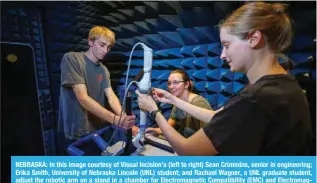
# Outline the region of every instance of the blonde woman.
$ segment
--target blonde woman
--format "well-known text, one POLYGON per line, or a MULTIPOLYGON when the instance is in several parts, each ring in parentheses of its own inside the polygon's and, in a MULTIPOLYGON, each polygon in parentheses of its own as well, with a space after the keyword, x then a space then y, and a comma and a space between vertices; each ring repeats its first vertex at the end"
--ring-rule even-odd
MULTIPOLYGON (((245 88, 229 101, 220 112, 204 109, 190 104, 163 90, 155 89, 155 98, 161 102, 170 103, 190 114, 194 117, 209 123, 204 127, 189 138, 186 139, 169 126, 161 113, 157 111, 155 118, 160 128, 169 142, 179 155, 309 155, 312 136, 311 126, 308 103, 305 96, 296 80, 285 71, 278 62, 277 55, 281 54, 291 44, 292 30, 289 16, 285 13, 286 5, 275 3, 251 2, 244 5, 235 11, 225 20, 220 25, 220 37, 223 47, 221 58, 227 62, 233 72, 239 71, 245 73, 249 81, 249 86, 245 88)), ((151 97, 138 93, 139 107, 152 113, 158 109, 151 97)))

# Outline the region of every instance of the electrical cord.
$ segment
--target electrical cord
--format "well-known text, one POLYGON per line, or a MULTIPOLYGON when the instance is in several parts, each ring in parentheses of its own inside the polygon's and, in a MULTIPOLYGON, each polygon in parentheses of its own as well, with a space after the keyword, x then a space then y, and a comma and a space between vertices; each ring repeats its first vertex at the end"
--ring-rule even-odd
MULTIPOLYGON (((112 135, 109 141, 108 142, 109 145, 112 141, 114 137, 118 130, 118 127, 122 127, 125 120, 121 123, 121 121, 120 123, 123 113, 125 110, 123 110, 123 108, 125 109, 125 102, 128 89, 127 91, 126 89, 124 96, 123 105, 120 115, 119 120, 117 125, 115 125, 115 130, 112 135)), ((136 83, 136 81, 132 81, 128 86, 128 88, 134 83, 136 83)), ((123 143, 122 146, 123 148, 123 143)))
MULTIPOLYGON (((126 77, 124 88, 125 90, 123 102, 121 111, 118 123, 119 124, 115 125, 115 130, 112 135, 108 143, 110 145, 116 134, 118 130, 118 127, 122 127, 124 123, 125 119, 122 123, 122 125, 120 122, 123 114, 126 110, 125 102, 129 87, 134 83, 137 83, 137 81, 131 81, 128 86, 127 88, 127 86, 129 73, 131 60, 133 52, 136 47, 136 46, 141 45, 144 43, 138 42, 133 47, 130 53, 129 59, 127 72, 126 77)), ((122 146, 123 148, 123 143, 122 146)))

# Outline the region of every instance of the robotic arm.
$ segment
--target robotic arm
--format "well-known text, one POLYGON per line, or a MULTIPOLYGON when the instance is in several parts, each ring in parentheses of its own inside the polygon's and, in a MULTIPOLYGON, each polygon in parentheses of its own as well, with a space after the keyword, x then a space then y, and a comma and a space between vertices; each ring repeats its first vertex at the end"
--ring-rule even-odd
MULTIPOLYGON (((147 94, 148 94, 151 88, 151 80, 152 62, 153 52, 151 48, 147 47, 144 43, 140 43, 142 46, 144 50, 144 66, 143 70, 144 72, 143 77, 139 83, 138 82, 138 86, 140 93, 147 94)), ((141 110, 140 113, 140 126, 138 134, 132 140, 133 145, 137 148, 137 150, 141 151, 143 148, 140 143, 140 139, 143 137, 146 125, 146 112, 145 112, 141 110)))

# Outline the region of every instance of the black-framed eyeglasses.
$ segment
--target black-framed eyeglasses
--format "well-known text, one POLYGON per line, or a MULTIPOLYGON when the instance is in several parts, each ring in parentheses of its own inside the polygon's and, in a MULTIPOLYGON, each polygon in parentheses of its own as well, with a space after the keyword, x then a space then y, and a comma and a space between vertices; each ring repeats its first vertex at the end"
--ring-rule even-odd
POLYGON ((173 85, 177 85, 182 82, 186 82, 184 81, 168 81, 167 84, 169 86, 173 85))

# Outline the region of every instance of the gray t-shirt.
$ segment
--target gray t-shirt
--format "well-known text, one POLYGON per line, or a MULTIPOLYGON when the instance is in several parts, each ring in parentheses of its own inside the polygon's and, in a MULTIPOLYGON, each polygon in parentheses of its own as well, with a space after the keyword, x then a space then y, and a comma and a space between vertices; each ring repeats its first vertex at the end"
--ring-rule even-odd
MULTIPOLYGON (((205 126, 207 124, 197 119, 186 113, 185 115, 183 111, 174 106, 171 113, 170 118, 176 121, 176 124, 175 129, 185 137, 189 137, 201 128, 205 126)), ((190 104, 200 107, 208 109, 212 109, 210 105, 207 100, 202 97, 198 95, 197 94, 190 102, 190 104)))
POLYGON ((59 132, 64 132, 66 138, 73 140, 78 140, 81 136, 89 134, 94 131, 102 127, 101 125, 102 119, 89 112, 85 108, 80 105, 72 88, 73 85, 80 84, 85 84, 87 88, 88 95, 97 102, 104 107, 105 102, 105 98, 104 89, 110 87, 111 87, 110 78, 110 74, 107 68, 101 63, 95 63, 88 58, 83 52, 69 52, 64 55, 62 59, 61 65, 61 80, 59 108, 59 113, 58 126, 59 132))

